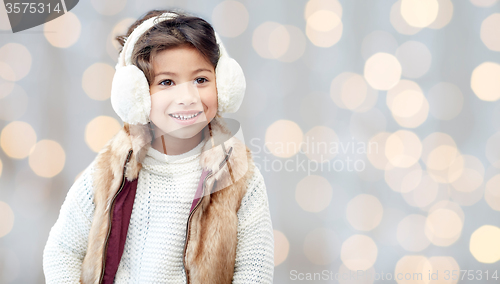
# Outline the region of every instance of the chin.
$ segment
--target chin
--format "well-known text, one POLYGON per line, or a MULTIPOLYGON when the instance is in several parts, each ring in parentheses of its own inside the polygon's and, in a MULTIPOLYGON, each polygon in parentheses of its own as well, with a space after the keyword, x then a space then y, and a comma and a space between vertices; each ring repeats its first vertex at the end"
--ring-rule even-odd
POLYGON ((180 139, 189 139, 194 137, 197 133, 189 132, 191 133, 177 133, 174 135, 170 135, 173 137, 180 139))
POLYGON ((192 138, 198 134, 203 130, 203 127, 207 124, 203 125, 199 124, 200 125, 190 125, 193 127, 185 127, 177 129, 173 131, 167 132, 167 134, 173 137, 180 139, 188 139, 192 138))

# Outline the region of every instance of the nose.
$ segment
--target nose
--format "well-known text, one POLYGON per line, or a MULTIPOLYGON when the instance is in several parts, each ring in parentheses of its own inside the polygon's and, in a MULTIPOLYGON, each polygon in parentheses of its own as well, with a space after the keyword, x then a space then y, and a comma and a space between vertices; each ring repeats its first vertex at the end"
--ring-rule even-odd
POLYGON ((194 85, 189 82, 187 82, 177 85, 178 93, 177 91, 176 98, 176 102, 180 105, 188 106, 194 104, 198 102, 200 98, 198 90, 194 85))

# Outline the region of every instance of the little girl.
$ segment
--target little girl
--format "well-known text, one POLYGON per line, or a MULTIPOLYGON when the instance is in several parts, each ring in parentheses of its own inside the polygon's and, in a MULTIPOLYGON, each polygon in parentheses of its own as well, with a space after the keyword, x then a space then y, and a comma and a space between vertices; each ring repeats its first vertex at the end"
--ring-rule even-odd
POLYGON ((240 106, 245 89, 244 75, 238 63, 228 55, 219 37, 205 20, 181 12, 152 10, 132 25, 125 36, 116 37, 122 46, 112 86, 111 101, 113 108, 124 123, 123 127, 103 148, 70 189, 61 208, 59 216, 50 233, 43 255, 43 268, 47 283, 272 283, 274 268, 274 239, 265 184, 262 175, 254 164, 249 150, 244 144, 238 122, 220 117, 221 112, 235 112, 240 106))

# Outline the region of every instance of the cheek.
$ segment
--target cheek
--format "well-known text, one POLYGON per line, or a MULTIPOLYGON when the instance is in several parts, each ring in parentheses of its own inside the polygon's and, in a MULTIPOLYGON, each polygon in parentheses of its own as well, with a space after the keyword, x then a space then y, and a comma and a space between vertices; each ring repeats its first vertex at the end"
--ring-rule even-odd
POLYGON ((151 116, 154 116, 163 115, 169 104, 169 102, 167 98, 158 94, 151 96, 151 116))
POLYGON ((215 116, 215 114, 217 110, 218 105, 217 104, 218 100, 217 99, 217 92, 215 88, 216 87, 212 88, 206 92, 205 91, 201 97, 204 109, 206 115, 211 117, 215 116))

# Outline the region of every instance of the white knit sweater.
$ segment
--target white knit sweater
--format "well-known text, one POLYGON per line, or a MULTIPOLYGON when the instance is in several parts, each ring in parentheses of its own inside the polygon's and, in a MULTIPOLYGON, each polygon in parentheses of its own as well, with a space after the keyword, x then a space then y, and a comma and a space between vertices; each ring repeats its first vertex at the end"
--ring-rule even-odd
MULTIPOLYGON (((140 171, 136 195, 124 250, 115 279, 115 283, 185 283, 185 274, 182 261, 186 225, 193 197, 202 171, 199 161, 202 143, 189 152, 175 156, 165 155, 150 147, 140 171)), ((48 240, 43 253, 43 269, 47 283, 79 283, 82 262, 85 255, 94 210, 91 172, 94 170, 92 162, 70 189, 62 206, 57 221, 50 231, 48 240)), ((274 268, 274 239, 266 189, 263 178, 259 170, 255 167, 255 173, 248 183, 248 189, 242 201, 238 214, 238 241, 233 283, 272 283, 274 268)))

